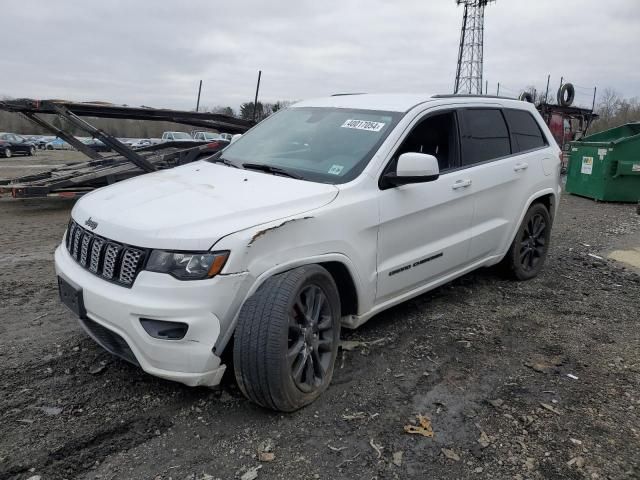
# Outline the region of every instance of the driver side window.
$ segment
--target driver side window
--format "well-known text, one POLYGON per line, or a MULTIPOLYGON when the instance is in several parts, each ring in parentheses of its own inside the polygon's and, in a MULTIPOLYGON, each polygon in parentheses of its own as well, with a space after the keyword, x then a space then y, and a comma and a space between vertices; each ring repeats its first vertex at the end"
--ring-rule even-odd
POLYGON ((416 125, 400 146, 385 172, 395 171, 398 157, 404 153, 413 152, 433 155, 438 161, 439 169, 441 174, 458 167, 458 131, 455 111, 449 111, 429 116, 416 125))

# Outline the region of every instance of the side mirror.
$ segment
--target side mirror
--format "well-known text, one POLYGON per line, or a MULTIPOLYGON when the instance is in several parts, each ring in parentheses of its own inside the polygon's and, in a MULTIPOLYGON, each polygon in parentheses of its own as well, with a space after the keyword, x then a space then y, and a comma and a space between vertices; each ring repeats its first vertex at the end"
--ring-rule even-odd
POLYGON ((242 135, 243 134, 235 134, 231 137, 230 144, 231 144, 238 140, 242 135))
POLYGON ((397 162, 396 172, 389 172, 383 176, 383 182, 387 188, 408 184, 430 182, 439 178, 439 168, 437 159, 431 155, 413 152, 401 154, 397 162))

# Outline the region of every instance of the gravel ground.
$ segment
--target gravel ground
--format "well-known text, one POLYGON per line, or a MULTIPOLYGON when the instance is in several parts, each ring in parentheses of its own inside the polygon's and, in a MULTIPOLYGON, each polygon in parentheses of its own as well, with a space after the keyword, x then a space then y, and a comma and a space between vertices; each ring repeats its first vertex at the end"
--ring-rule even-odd
POLYGON ((633 205, 603 204, 565 194, 552 237, 552 249, 541 277, 521 284, 505 280, 492 270, 479 271, 381 314, 356 331, 343 333, 350 349, 340 352, 333 385, 314 405, 293 414, 277 414, 252 405, 242 397, 232 379, 227 379, 219 390, 193 389, 152 377, 106 353, 85 335, 73 317, 59 303, 51 254, 62 236, 73 203, 62 200, 0 201, 0 366, 0 479, 26 479, 36 475, 48 479, 216 479, 250 478, 255 467, 258 479, 426 478, 449 479, 610 479, 640 478, 640 276, 637 269, 605 258, 612 249, 640 247, 640 219, 633 205), (405 426, 417 423, 417 414, 428 417, 434 437, 406 434, 405 426), (273 461, 259 462, 258 452, 271 450, 273 461))

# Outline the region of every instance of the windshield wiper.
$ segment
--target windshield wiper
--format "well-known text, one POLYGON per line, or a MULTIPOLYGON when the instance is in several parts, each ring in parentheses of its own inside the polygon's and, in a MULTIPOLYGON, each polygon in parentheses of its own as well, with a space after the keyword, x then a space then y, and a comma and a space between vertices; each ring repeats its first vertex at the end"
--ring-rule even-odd
POLYGON ((280 175, 296 179, 304 179, 301 175, 293 173, 287 170, 277 167, 269 165, 253 163, 243 163, 242 167, 246 169, 250 169, 271 173, 275 175, 280 175))
POLYGON ((208 159, 212 163, 221 163, 227 166, 235 168, 243 168, 243 167, 234 163, 227 159, 222 157, 223 156, 218 156, 220 157, 208 159))

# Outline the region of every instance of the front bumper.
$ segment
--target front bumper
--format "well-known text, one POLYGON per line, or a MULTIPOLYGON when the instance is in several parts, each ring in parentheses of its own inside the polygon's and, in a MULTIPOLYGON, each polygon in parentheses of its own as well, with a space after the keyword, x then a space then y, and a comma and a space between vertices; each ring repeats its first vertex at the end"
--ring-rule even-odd
POLYGON ((114 332, 124 340, 141 368, 147 373, 191 386, 213 386, 219 383, 226 367, 213 352, 213 346, 221 333, 220 326, 230 324, 221 320, 234 315, 246 276, 241 274, 216 276, 212 279, 199 281, 181 281, 165 274, 143 271, 137 277, 131 289, 107 282, 89 272, 76 263, 62 244, 55 252, 55 266, 57 275, 73 286, 82 289, 84 305, 89 322, 81 322, 86 331, 101 345, 117 354, 98 333, 114 332), (185 323, 189 326, 185 338, 178 340, 164 340, 151 337, 141 325, 140 318, 147 318, 185 323))

